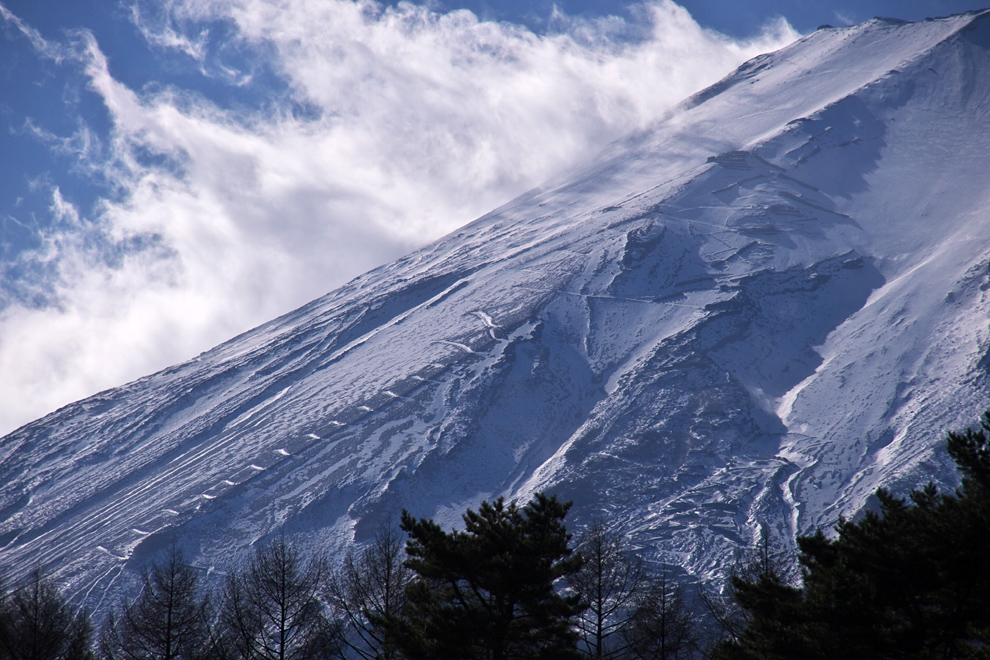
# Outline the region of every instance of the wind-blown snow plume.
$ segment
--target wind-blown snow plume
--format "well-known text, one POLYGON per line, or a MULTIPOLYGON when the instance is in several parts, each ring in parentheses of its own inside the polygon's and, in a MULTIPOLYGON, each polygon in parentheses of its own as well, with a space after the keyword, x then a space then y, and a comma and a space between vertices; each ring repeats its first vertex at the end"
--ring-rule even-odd
MULTIPOLYGON (((574 501, 569 527, 605 514, 626 530, 632 544, 702 581, 723 578, 737 552, 768 532, 787 542, 867 508, 877 486, 900 494, 929 480, 952 488, 955 476, 942 442, 945 431, 971 424, 990 403, 990 271, 990 182, 980 169, 990 144, 990 10, 916 23, 876 20, 848 28, 824 28, 772 54, 756 57, 647 128, 612 144, 583 169, 560 176, 432 243, 184 363, 65 407, 2 438, 0 457, 0 560, 15 570, 47 565, 74 598, 97 609, 118 594, 174 538, 199 567, 221 570, 257 546, 281 535, 322 551, 343 552, 401 509, 455 526, 463 509, 495 496, 524 500, 541 489, 574 501)), ((176 126, 200 121, 171 103, 157 108, 112 80, 93 53, 91 78, 151 141, 176 126)), ((133 260, 176 243, 163 214, 161 238, 120 257, 133 260)), ((176 151, 175 171, 196 169, 196 159, 176 151)), ((271 176, 259 164, 249 201, 271 176)), ((218 229, 213 252, 228 249, 218 229)), ((238 202, 215 194, 218 209, 238 202)), ((64 224, 79 220, 63 203, 64 224)))
POLYGON ((2 18, 32 43, 38 55, 77 69, 107 107, 113 125, 106 135, 82 123, 77 134, 59 139, 38 125, 36 132, 112 191, 89 214, 52 186, 52 222, 39 249, 23 252, 6 268, 0 310, 0 433, 76 398, 171 364, 325 292, 361 272, 434 239, 568 167, 581 164, 614 138, 648 124, 686 95, 716 80, 745 59, 796 37, 783 22, 752 42, 740 43, 701 29, 681 7, 666 1, 641 6, 637 26, 615 18, 588 21, 556 16, 553 33, 537 35, 517 25, 482 22, 466 10, 442 14, 409 3, 388 9, 368 1, 181 0, 173 3, 135 3, 130 15, 155 57, 200 71, 198 87, 163 86, 150 79, 130 87, 114 75, 115 66, 90 32, 77 31, 64 44, 48 41, 2 6, 2 18), (254 90, 251 102, 223 103, 224 90, 254 90))

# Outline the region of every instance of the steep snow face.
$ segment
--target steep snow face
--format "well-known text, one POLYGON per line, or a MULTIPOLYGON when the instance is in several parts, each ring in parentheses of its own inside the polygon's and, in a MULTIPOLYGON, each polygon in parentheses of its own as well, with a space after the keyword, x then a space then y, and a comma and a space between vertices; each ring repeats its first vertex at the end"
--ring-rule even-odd
POLYGON ((635 543, 704 579, 724 573, 735 551, 769 529, 787 540, 858 512, 880 484, 903 490, 932 478, 951 485, 955 478, 942 447, 945 430, 970 425, 989 404, 987 298, 990 287, 990 181, 983 162, 990 151, 990 11, 913 24, 872 21, 854 28, 821 30, 779 52, 753 60, 646 131, 612 146, 595 167, 549 183, 438 242, 182 365, 67 407, 6 437, 0 446, 0 558, 7 567, 49 566, 77 598, 96 608, 125 588, 162 547, 176 540, 202 568, 220 570, 275 533, 333 551, 368 538, 375 526, 404 509, 454 526, 462 509, 493 497, 526 498, 541 488, 574 500, 573 523, 606 514, 628 527, 635 543))

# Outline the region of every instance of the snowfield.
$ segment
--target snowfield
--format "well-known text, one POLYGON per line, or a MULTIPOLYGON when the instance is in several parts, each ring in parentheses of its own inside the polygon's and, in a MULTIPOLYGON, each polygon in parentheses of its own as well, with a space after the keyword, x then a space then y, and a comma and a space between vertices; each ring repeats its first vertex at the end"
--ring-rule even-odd
POLYGON ((957 481, 943 443, 945 431, 972 425, 990 404, 990 169, 990 10, 918 23, 874 20, 856 27, 820 30, 780 51, 755 58, 654 125, 610 147, 593 167, 558 178, 418 252, 364 275, 319 300, 173 368, 68 406, 1 439, 0 449, 0 562, 20 572, 43 563, 66 585, 70 596, 97 609, 134 584, 135 575, 173 540, 205 571, 218 573, 275 534, 333 552, 368 539, 377 525, 403 510, 456 526, 463 509, 499 495, 523 499, 543 489, 573 500, 572 526, 605 514, 628 528, 636 545, 704 580, 724 574, 735 553, 767 531, 788 540, 861 511, 881 484, 901 493, 930 479, 951 487, 957 481))

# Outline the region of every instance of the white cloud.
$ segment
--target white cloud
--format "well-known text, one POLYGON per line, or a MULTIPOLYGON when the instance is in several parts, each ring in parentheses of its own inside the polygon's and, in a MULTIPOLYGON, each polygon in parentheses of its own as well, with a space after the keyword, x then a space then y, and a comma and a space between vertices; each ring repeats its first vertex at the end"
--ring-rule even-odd
MULTIPOLYGON (((442 15, 406 3, 394 9, 348 0, 174 0, 152 17, 135 9, 135 22, 162 57, 178 53, 195 58, 204 72, 221 71, 219 85, 250 80, 250 65, 210 47, 210 31, 225 25, 232 49, 279 72, 290 91, 266 98, 255 112, 221 110, 188 89, 133 90, 112 77, 96 39, 83 32, 72 50, 113 117, 112 133, 100 139, 107 157, 95 166, 123 194, 102 203, 89 231, 48 237, 46 258, 58 264, 57 305, 38 309, 11 306, 0 315, 0 433, 75 399, 177 362, 342 284, 347 279, 444 234, 567 168, 585 162, 612 139, 644 126, 687 95, 716 80, 750 56, 782 45, 797 36, 782 22, 755 42, 739 43, 700 28, 682 8, 666 0, 643 6, 640 39, 625 39, 633 28, 614 18, 591 21, 555 17, 556 33, 541 37, 515 25, 480 22, 465 10, 442 15)), ((55 191, 52 212, 70 219, 79 213, 55 191)))
POLYGON ((41 55, 58 63, 64 60, 67 56, 66 51, 57 44, 52 43, 45 40, 38 30, 26 24, 17 16, 10 11, 2 4, 0 4, 0 17, 6 24, 11 25, 28 40, 33 48, 41 55))

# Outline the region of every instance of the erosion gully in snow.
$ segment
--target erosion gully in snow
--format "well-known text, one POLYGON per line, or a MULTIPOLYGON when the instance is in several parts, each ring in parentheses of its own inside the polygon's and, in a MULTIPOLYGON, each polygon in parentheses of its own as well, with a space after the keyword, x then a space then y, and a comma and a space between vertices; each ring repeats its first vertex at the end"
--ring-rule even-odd
POLYGON ((855 27, 819 30, 783 50, 757 58, 645 130, 611 146, 591 168, 558 178, 429 246, 183 364, 68 406, 3 438, 0 453, 0 562, 16 571, 46 565, 77 600, 98 609, 135 584, 135 575, 174 541, 204 571, 217 574, 274 535, 333 552, 368 539, 376 526, 404 509, 455 526, 464 508, 500 495, 524 500, 540 489, 574 500, 572 527, 604 515, 624 526, 647 554, 704 581, 724 574, 738 550, 768 532, 786 541, 868 507, 878 485, 902 492, 930 479, 952 486, 955 478, 943 448, 944 431, 971 425, 990 403, 988 313, 990 246, 990 12, 978 12, 918 24, 875 20, 855 27))

